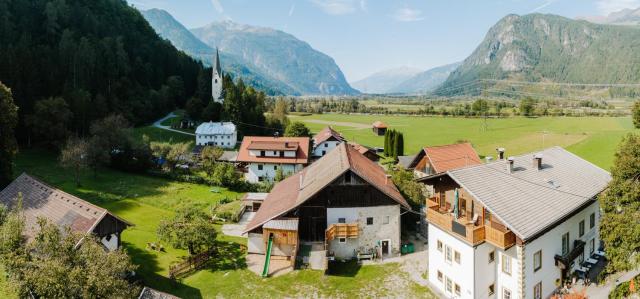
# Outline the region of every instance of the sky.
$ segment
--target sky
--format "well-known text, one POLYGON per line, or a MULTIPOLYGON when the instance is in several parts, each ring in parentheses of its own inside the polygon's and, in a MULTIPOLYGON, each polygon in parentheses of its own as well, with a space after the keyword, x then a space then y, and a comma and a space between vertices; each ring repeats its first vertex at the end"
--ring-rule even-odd
POLYGON ((273 28, 287 32, 308 43, 314 48, 332 57, 351 83, 376 72, 404 66, 423 70, 463 60, 470 54, 482 40, 490 27, 508 14, 548 13, 573 18, 581 16, 603 15, 626 8, 640 7, 640 0, 419 0, 267 0, 127 0, 138 9, 160 8, 167 11, 188 28, 200 27, 215 21, 228 20, 243 24, 273 28))

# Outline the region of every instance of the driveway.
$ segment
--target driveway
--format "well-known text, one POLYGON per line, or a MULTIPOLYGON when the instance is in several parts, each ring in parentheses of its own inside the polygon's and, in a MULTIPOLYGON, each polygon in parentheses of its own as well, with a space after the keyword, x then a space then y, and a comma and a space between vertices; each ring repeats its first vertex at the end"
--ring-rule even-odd
POLYGON ((174 112, 170 112, 169 114, 153 123, 153 127, 154 127, 174 132, 192 136, 195 136, 195 134, 182 131, 174 129, 169 126, 162 125, 162 122, 170 118, 176 117, 177 116, 174 112))
POLYGON ((224 224, 222 227, 222 231, 225 235, 241 237, 247 237, 247 235, 242 233, 244 230, 247 224, 252 220, 256 213, 257 212, 245 212, 238 223, 228 224, 224 224))

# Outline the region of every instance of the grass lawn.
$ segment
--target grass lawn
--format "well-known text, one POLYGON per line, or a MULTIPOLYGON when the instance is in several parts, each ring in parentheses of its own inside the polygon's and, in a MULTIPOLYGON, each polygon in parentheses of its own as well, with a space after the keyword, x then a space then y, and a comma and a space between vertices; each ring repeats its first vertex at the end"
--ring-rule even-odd
MULTIPOLYGON (((516 117, 486 120, 486 127, 484 119, 470 118, 402 116, 367 115, 322 114, 307 116, 289 116, 293 119, 305 122, 313 132, 317 132, 327 125, 313 121, 365 124, 369 125, 379 119, 393 128, 404 133, 405 147, 405 154, 415 154, 423 146, 447 144, 462 140, 469 140, 482 156, 495 156, 495 148, 505 147, 508 155, 515 155, 538 150, 556 145, 561 146, 606 169, 612 165, 615 149, 620 139, 626 134, 634 131, 630 117, 548 117, 532 118, 516 117)), ((369 146, 382 147, 384 140, 383 136, 375 136, 369 127, 365 128, 342 124, 333 127, 349 140, 369 146)))
POLYGON ((195 136, 180 133, 166 130, 158 128, 151 126, 147 126, 143 127, 138 127, 133 130, 135 138, 141 139, 143 135, 149 136, 150 140, 153 141, 163 142, 163 141, 175 143, 178 142, 190 142, 195 143, 195 136))
MULTIPOLYGON (((240 197, 240 194, 219 187, 221 193, 213 193, 209 186, 170 181, 164 179, 103 169, 95 179, 88 170, 81 178, 82 187, 76 187, 69 172, 59 167, 53 154, 40 150, 23 150, 16 159, 16 175, 26 172, 42 179, 47 183, 107 209, 135 225, 124 231, 122 236, 124 248, 139 267, 137 272, 148 286, 186 298, 271 298, 299 296, 304 297, 336 297, 341 298, 369 296, 374 297, 388 296, 393 297, 434 297, 428 289, 413 282, 406 273, 401 271, 398 264, 389 264, 378 266, 350 267, 340 267, 331 275, 326 276, 320 271, 302 270, 278 277, 264 279, 246 269, 245 256, 241 246, 246 244, 246 239, 219 234, 219 256, 212 260, 205 268, 175 282, 167 278, 169 266, 182 260, 187 255, 187 251, 174 249, 164 243, 166 252, 157 252, 146 248, 148 242, 157 242, 156 228, 161 220, 172 216, 175 210, 183 202, 193 202, 206 209, 224 197, 240 197)), ((3 291, 3 281, 0 277, 0 298, 12 297, 3 291)), ((234 203, 224 205, 233 209, 234 203)))

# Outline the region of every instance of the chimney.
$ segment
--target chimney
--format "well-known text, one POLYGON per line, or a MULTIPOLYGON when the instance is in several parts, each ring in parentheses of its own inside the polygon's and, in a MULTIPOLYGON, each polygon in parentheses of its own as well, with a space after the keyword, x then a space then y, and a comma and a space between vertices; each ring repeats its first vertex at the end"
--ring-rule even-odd
POLYGON ((500 160, 504 160, 504 158, 505 148, 504 148, 501 147, 496 149, 498 158, 496 159, 500 160))
POLYGON ((302 190, 303 184, 303 178, 302 173, 299 177, 299 190, 302 190))
POLYGON ((391 176, 392 175, 386 174, 385 175, 385 185, 387 185, 389 181, 389 179, 391 176))
POLYGON ((537 169, 537 170, 541 170, 542 168, 542 160, 543 156, 542 153, 538 153, 533 156, 533 167, 537 169))
POLYGON ((515 159, 514 157, 509 157, 507 160, 507 170, 509 174, 513 173, 514 169, 514 165, 515 159))
POLYGON ((493 161, 493 157, 491 156, 487 156, 485 157, 486 163, 489 163, 493 161))

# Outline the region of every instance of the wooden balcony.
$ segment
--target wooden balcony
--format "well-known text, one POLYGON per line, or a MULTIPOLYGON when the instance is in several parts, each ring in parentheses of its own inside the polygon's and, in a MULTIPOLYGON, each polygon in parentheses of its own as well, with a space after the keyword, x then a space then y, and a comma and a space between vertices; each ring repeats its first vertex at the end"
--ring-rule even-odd
POLYGON ((325 240, 330 241, 336 238, 358 238, 359 234, 359 229, 357 223, 334 223, 327 228, 325 232, 325 240))
POLYGON ((450 232, 454 235, 465 240, 471 244, 476 245, 482 243, 485 239, 485 229, 483 225, 474 225, 473 223, 469 223, 465 218, 461 218, 457 219, 448 212, 440 211, 437 206, 433 206, 427 209, 427 220, 430 224, 434 224, 445 231, 450 232))
POLYGON ((509 230, 498 224, 484 224, 479 219, 476 226, 464 217, 456 219, 452 214, 448 212, 450 209, 441 210, 437 205, 430 205, 427 211, 427 221, 432 224, 466 241, 472 245, 477 245, 485 241, 503 249, 507 249, 515 244, 515 234, 509 230))
POLYGON ((505 228, 501 225, 491 223, 486 225, 485 224, 486 241, 496 246, 501 248, 506 249, 514 245, 516 240, 515 234, 511 231, 505 228))

